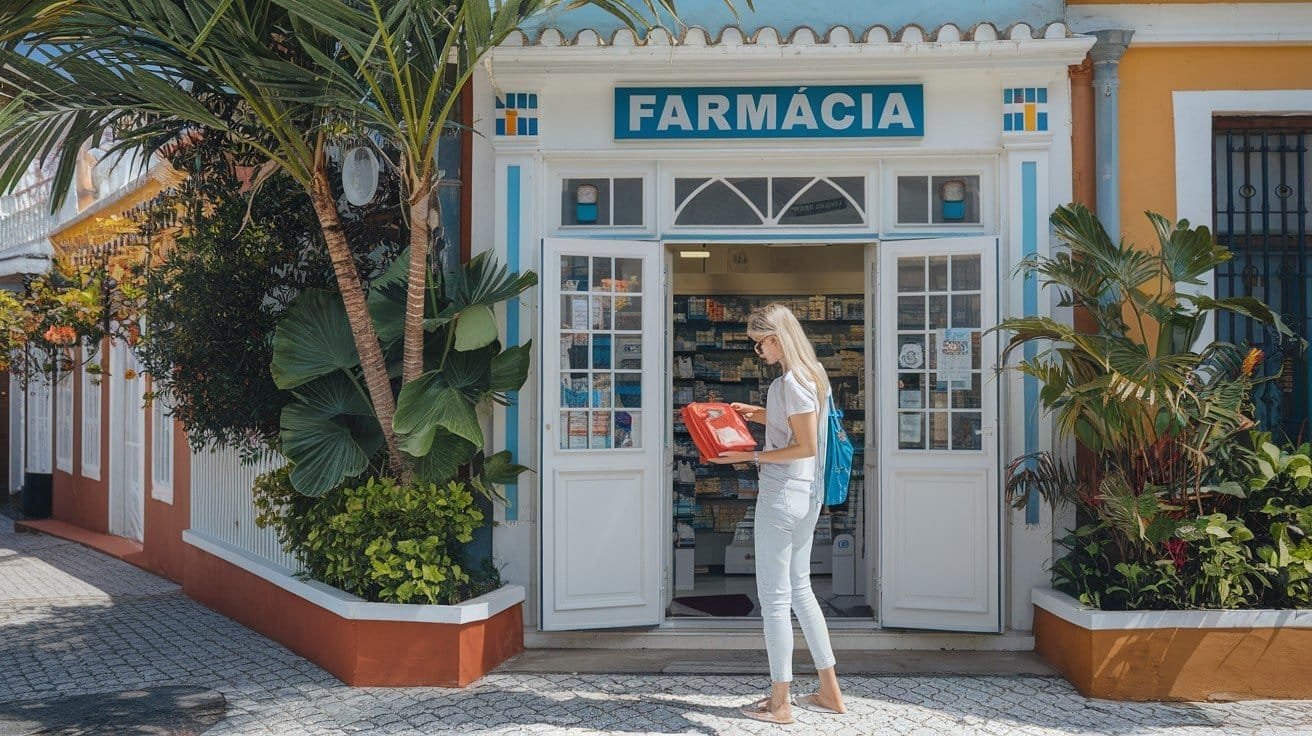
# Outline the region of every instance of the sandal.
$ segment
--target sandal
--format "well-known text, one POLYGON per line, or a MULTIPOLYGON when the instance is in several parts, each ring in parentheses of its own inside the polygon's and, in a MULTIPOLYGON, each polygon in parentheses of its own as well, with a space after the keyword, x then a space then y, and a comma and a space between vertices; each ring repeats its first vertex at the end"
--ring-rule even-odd
POLYGON ((816 702, 816 695, 794 695, 791 700, 793 705, 804 710, 820 713, 838 715, 844 714, 816 702))
POLYGON ((790 717, 785 718, 769 710, 770 697, 766 697, 747 705, 740 707, 740 713, 745 716, 754 720, 781 725, 785 725, 794 723, 794 719, 790 717))

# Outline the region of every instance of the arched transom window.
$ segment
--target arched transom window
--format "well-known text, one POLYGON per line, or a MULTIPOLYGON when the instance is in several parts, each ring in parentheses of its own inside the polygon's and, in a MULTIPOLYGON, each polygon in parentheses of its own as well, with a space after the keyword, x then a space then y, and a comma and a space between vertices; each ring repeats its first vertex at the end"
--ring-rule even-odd
POLYGON ((865 177, 703 177, 675 179, 675 226, 771 226, 796 227, 864 225, 867 221, 865 206, 865 177))

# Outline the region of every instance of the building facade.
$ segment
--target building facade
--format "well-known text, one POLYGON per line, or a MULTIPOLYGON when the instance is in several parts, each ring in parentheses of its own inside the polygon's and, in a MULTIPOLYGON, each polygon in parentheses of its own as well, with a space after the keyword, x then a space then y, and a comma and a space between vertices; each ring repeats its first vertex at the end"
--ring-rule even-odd
POLYGON ((749 472, 718 472, 699 462, 677 415, 689 400, 762 401, 771 377, 753 359, 742 321, 749 308, 777 300, 792 304, 816 340, 859 454, 849 502, 822 517, 811 566, 819 592, 847 647, 939 646, 942 635, 887 634, 896 628, 962 633, 947 640, 962 646, 1029 648, 1030 589, 1046 584, 1053 526, 1044 509, 1009 510, 1001 497, 1001 470, 1012 457, 1052 446, 1034 389, 999 369, 994 324, 1008 316, 1051 313, 1048 296, 1012 272, 1025 256, 1049 251, 1047 213, 1073 197, 1071 65, 1081 64, 1095 39, 1068 31, 1060 4, 1001 4, 989 18, 967 17, 966 3, 887 10, 874 17, 854 2, 761 7, 739 19, 702 7, 686 16, 687 30, 638 35, 584 12, 551 17, 496 50, 476 89, 484 144, 475 149, 475 222, 495 224, 474 239, 513 266, 539 271, 542 287, 505 315, 509 342, 536 340, 539 358, 517 405, 496 415, 498 442, 536 470, 510 491, 494 544, 512 579, 528 588, 527 618, 543 644, 573 641, 559 631, 648 626, 644 646, 675 646, 755 613, 750 516, 756 489, 749 472))
MULTIPOLYGON (((530 467, 496 512, 492 551, 508 583, 524 588, 524 637, 529 646, 758 647, 751 547, 755 482, 750 471, 715 470, 699 461, 678 416, 681 405, 706 400, 764 402, 772 377, 753 357, 742 319, 755 306, 781 300, 801 316, 835 385, 835 398, 858 451, 848 502, 825 513, 813 544, 812 573, 840 648, 1032 648, 1032 590, 1047 586, 1054 539, 1068 523, 1038 505, 1012 510, 1001 494, 1006 464, 1025 453, 1062 447, 1038 407, 1038 387, 998 364, 998 336, 988 329, 1007 317, 1041 315, 1074 320, 1016 266, 1053 248, 1047 215, 1070 200, 1096 207, 1108 229, 1149 244, 1145 209, 1209 224, 1237 254, 1234 273, 1217 274, 1205 289, 1262 296, 1307 335, 1306 252, 1312 189, 1305 161, 1312 101, 1312 3, 990 3, 985 18, 976 3, 943 1, 872 10, 862 2, 758 2, 758 12, 732 16, 718 2, 684 3, 686 26, 638 34, 588 10, 546 15, 497 49, 474 79, 469 120, 475 131, 458 157, 464 253, 491 251, 514 270, 535 270, 541 285, 500 314, 506 343, 537 345, 528 385, 489 418, 491 443, 530 467)), ((276 584, 297 568, 269 531, 256 528, 248 488, 259 467, 242 466, 232 451, 193 453, 177 429, 137 401, 145 388, 112 377, 103 387, 77 378, 57 389, 49 453, 56 478, 55 517, 72 525, 139 541, 145 565, 186 582, 188 592, 246 622, 277 619, 238 573, 276 584)), ((1295 379, 1272 384, 1269 420, 1300 427, 1307 361, 1267 345, 1295 379)), ((63 224, 54 239, 89 246, 83 222, 133 206, 121 193, 63 224)), ((105 346, 112 376, 131 351, 105 346)), ((1242 325, 1218 325, 1219 334, 1242 338, 1242 325)), ((265 631, 295 641, 294 625, 265 631)), ((127 184, 142 197, 149 178, 127 184)))

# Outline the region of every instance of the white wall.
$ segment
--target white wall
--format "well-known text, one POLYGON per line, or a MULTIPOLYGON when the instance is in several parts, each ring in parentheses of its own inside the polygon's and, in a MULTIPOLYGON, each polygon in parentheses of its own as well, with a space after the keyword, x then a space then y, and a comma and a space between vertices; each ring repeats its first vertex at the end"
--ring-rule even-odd
MULTIPOLYGON (((497 223, 491 241, 502 259, 506 258, 505 195, 508 166, 520 167, 524 193, 520 261, 525 268, 536 268, 541 237, 554 234, 560 203, 559 180, 562 171, 589 167, 595 172, 644 170, 659 185, 675 170, 700 170, 710 175, 746 172, 821 173, 836 166, 865 168, 875 204, 870 230, 888 237, 891 171, 901 169, 979 167, 984 181, 985 231, 1002 237, 1000 307, 1005 315, 1019 313, 1021 296, 1016 285, 1008 282, 1021 250, 1016 236, 1020 206, 1013 192, 1007 145, 1019 155, 1041 152, 1039 234, 1041 252, 1048 247, 1047 215, 1051 207, 1071 199, 1070 98, 1066 59, 1031 62, 979 59, 919 63, 913 58, 871 63, 858 72, 849 64, 826 63, 826 57, 807 58, 803 50, 780 48, 777 57, 750 64, 734 60, 733 50, 725 50, 723 60, 693 64, 628 62, 619 54, 607 73, 592 71, 606 64, 553 66, 549 53, 540 65, 529 63, 523 50, 509 63, 496 62, 493 79, 480 72, 476 90, 476 140, 494 143, 494 155, 483 142, 475 148, 474 181, 492 181, 495 188, 475 186, 473 221, 497 223), (613 135, 613 87, 648 83, 682 85, 920 82, 925 86, 925 137, 911 140, 616 142, 613 135), (1048 87, 1049 134, 1005 137, 1002 132, 1002 89, 1011 86, 1048 87), (541 135, 535 139, 493 137, 493 91, 539 93, 541 135)), ((1003 514, 1004 606, 1007 628, 1027 631, 1031 623, 1030 588, 1046 582, 1052 532, 1051 518, 1045 511, 1038 525, 1026 526, 1023 514, 1003 514)), ((528 587, 528 622, 537 620, 537 479, 526 475, 520 489, 520 523, 497 529, 494 551, 511 563, 512 581, 528 587)), ((1022 395, 1019 381, 1008 376, 1003 385, 1003 463, 1024 451, 1022 395)), ((537 387, 532 373, 521 407, 521 462, 537 467, 537 387)), ((648 202, 658 212, 643 233, 626 236, 659 238, 666 233, 672 206, 660 185, 648 202)), ((536 303, 529 304, 522 325, 525 336, 537 336, 536 303)), ((1040 447, 1049 447, 1052 438, 1044 428, 1040 447)), ((495 435, 500 441, 505 427, 499 424, 495 435)), ((573 50, 556 49, 562 59, 573 50)))

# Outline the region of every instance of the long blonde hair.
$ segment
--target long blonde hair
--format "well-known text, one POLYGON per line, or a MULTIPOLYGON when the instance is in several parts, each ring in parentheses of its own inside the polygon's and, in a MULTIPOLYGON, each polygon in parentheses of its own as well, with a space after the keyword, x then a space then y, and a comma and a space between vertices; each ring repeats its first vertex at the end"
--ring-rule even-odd
POLYGON ((781 303, 773 303, 753 311, 747 318, 747 334, 754 340, 759 341, 772 334, 779 341, 783 354, 783 366, 786 371, 798 371, 799 377, 807 379, 816 389, 818 402, 823 404, 832 390, 824 368, 817 358, 813 345, 806 336, 800 323, 791 309, 781 303))

